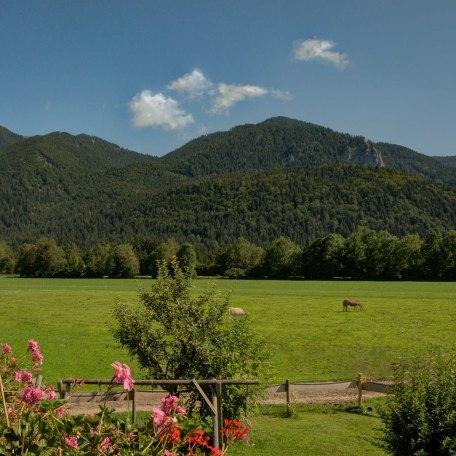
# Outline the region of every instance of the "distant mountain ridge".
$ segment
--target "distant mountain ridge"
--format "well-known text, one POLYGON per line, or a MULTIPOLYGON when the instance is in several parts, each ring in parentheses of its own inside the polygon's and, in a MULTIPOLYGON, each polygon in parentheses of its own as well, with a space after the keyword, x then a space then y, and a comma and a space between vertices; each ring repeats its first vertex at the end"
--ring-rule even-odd
POLYGON ((23 139, 23 137, 1 126, 0 127, 0 147, 1 147, 17 143, 23 139))
POLYGON ((193 177, 254 170, 341 163, 385 167, 407 173, 423 176, 456 187, 456 171, 434 159, 401 146, 384 143, 374 143, 361 136, 354 136, 309 123, 283 117, 275 117, 256 124, 251 124, 235 127, 226 132, 218 132, 197 138, 159 159, 160 162, 168 164, 174 171, 193 177))
POLYGON ((285 235, 300 243, 332 231, 347 235, 360 224, 401 235, 410 232, 424 234, 428 229, 447 230, 456 227, 456 169, 404 147, 383 143, 374 143, 362 137, 336 132, 328 128, 283 117, 276 117, 254 125, 250 124, 203 136, 162 157, 153 157, 128 150, 97 137, 56 132, 41 136, 24 137, 0 128, 0 238, 16 246, 47 235, 61 242, 75 242, 82 246, 105 242, 119 242, 138 237, 176 238, 180 243, 186 240, 198 245, 213 246, 239 236, 263 244, 280 235, 285 235))

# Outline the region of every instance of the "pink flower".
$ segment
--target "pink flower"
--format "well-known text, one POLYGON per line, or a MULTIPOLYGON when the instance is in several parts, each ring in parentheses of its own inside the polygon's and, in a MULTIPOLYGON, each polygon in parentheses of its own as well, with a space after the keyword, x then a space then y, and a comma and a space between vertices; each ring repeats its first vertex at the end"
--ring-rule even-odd
POLYGON ((176 413, 182 416, 185 416, 185 409, 179 405, 179 398, 176 396, 172 395, 161 399, 162 403, 161 410, 163 410, 167 416, 171 414, 176 413))
POLYGON ((109 450, 109 452, 110 454, 113 450, 113 446, 109 437, 106 437, 101 443, 101 451, 105 452, 109 450))
POLYGON ((33 352, 39 352, 40 348, 38 344, 35 340, 32 339, 28 341, 28 350, 32 351, 33 352))
POLYGON ((26 403, 30 405, 33 405, 39 402, 44 399, 45 395, 44 391, 38 388, 32 387, 34 386, 30 386, 20 391, 20 400, 21 402, 26 403))
POLYGON ((33 379, 32 374, 31 372, 27 371, 15 371, 14 373, 14 377, 15 381, 23 383, 31 383, 33 379))
POLYGON ((11 354, 12 353, 12 349, 10 345, 6 343, 4 343, 2 347, 2 352, 7 354, 11 354))
POLYGON ((17 364, 17 359, 14 357, 11 358, 11 363, 15 365, 17 364))
POLYGON ((114 383, 123 383, 124 389, 128 391, 134 388, 134 381, 131 376, 131 372, 129 366, 126 364, 122 364, 117 361, 112 364, 112 366, 115 370, 115 375, 112 381, 114 383))
POLYGON ((70 448, 78 448, 78 437, 74 435, 67 435, 65 439, 65 444, 70 448))
POLYGON ((33 351, 32 354, 32 361, 38 364, 43 364, 43 355, 40 354, 39 351, 33 351))
POLYGON ((164 411, 160 409, 154 408, 153 407, 152 414, 153 418, 153 422, 158 425, 162 425, 166 416, 164 411))
POLYGON ((50 385, 45 388, 45 391, 47 395, 46 399, 48 400, 52 400, 56 398, 57 396, 57 395, 54 389, 51 385, 50 385))
POLYGON ((66 408, 62 405, 54 410, 54 413, 57 418, 61 418, 65 416, 66 414, 66 408))

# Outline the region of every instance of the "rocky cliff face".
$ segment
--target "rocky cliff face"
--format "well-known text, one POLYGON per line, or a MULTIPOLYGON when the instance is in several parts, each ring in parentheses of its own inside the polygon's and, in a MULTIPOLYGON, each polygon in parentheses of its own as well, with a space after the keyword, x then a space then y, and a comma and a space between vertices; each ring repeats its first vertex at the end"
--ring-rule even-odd
POLYGON ((367 165, 375 167, 386 167, 380 150, 376 149, 373 144, 365 139, 363 139, 358 143, 356 147, 352 147, 348 149, 346 153, 345 160, 353 164, 362 165, 367 165))

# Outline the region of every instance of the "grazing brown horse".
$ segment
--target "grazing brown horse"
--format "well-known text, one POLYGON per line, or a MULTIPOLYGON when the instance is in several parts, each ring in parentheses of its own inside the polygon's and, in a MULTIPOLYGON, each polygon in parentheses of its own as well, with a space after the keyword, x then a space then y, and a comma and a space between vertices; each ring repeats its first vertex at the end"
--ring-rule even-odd
POLYGON ((343 311, 348 311, 348 307, 360 308, 360 310, 364 310, 362 302, 358 300, 345 299, 344 301, 343 299, 343 311))

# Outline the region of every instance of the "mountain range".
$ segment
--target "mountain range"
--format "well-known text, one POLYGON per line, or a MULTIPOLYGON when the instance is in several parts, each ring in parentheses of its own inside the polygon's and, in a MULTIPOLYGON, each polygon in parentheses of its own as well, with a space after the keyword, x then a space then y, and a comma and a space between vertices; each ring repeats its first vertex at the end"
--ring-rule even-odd
POLYGON ((412 233, 424 234, 430 230, 448 231, 456 226, 456 157, 430 157, 398 145, 372 142, 361 136, 353 136, 309 123, 278 116, 257 124, 241 125, 228 131, 204 135, 161 157, 153 157, 128 150, 96 137, 56 132, 41 136, 23 137, 0 126, 0 238, 15 247, 43 236, 53 238, 60 243, 74 242, 83 247, 105 242, 119 242, 137 238, 174 238, 179 242, 188 241, 200 248, 212 249, 241 235, 263 246, 282 234, 300 244, 331 232, 349 235, 359 224, 401 235, 412 233))

